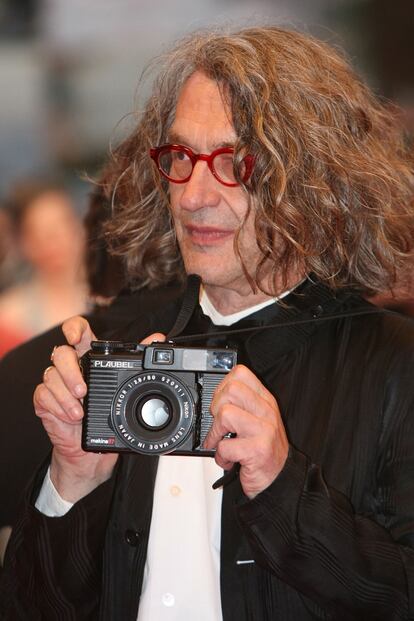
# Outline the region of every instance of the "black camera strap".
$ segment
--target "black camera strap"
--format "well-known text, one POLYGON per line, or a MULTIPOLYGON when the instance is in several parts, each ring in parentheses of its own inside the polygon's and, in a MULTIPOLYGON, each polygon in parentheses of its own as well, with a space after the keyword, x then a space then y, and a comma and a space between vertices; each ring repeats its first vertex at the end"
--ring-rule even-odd
MULTIPOLYGON (((323 316, 315 316, 272 323, 265 325, 245 328, 224 330, 215 332, 208 332, 208 337, 215 337, 228 336, 252 333, 271 329, 297 326, 345 318, 369 315, 400 315, 400 313, 387 309, 374 307, 331 314, 323 316)), ((175 337, 174 342, 179 344, 199 340, 206 336, 203 332, 198 334, 184 335, 175 337)))
MULTIPOLYGON (((397 315, 400 313, 387 309, 373 306, 363 307, 360 306, 352 310, 333 313, 326 312, 329 307, 325 308, 326 314, 323 314, 323 308, 319 305, 315 308, 310 308, 308 312, 310 316, 291 318, 285 314, 282 320, 264 325, 246 327, 244 328, 215 331, 209 331, 208 338, 248 334, 271 329, 292 327, 309 324, 316 324, 322 322, 339 319, 367 315, 378 315, 382 314, 397 315)), ((181 306, 173 327, 168 333, 166 338, 174 343, 181 344, 205 338, 205 333, 182 334, 189 323, 193 313, 199 302, 199 296, 201 281, 200 275, 192 274, 187 277, 186 286, 181 306)), ((330 293, 328 296, 332 302, 333 300, 330 293)), ((338 305, 338 300, 335 300, 334 304, 338 305)))
POLYGON ((240 462, 236 462, 230 470, 224 472, 223 476, 216 480, 212 485, 212 489, 217 489, 221 487, 224 487, 236 479, 239 473, 241 466, 240 462))
POLYGON ((181 307, 173 326, 166 336, 167 340, 177 342, 178 335, 182 333, 188 324, 195 309, 198 304, 201 279, 198 275, 192 274, 187 277, 187 282, 181 307))

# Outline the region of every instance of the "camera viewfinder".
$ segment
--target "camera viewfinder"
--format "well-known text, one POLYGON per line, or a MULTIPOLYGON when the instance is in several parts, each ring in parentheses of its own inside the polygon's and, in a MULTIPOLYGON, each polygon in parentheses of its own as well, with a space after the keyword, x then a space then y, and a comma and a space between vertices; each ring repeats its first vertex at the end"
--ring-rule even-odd
POLYGON ((230 371, 234 367, 236 363, 236 357, 235 352, 229 351, 213 351, 208 353, 208 360, 209 368, 214 369, 226 371, 230 371))
POLYGON ((169 365, 173 364, 174 360, 174 351, 171 349, 154 349, 153 354, 153 363, 163 365, 169 365))

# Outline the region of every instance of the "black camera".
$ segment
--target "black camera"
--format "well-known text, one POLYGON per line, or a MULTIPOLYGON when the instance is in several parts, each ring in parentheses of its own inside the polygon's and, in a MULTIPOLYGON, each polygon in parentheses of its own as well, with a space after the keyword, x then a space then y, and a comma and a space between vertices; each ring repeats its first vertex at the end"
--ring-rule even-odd
POLYGON ((83 450, 98 452, 135 452, 148 455, 157 455, 170 453, 209 456, 215 453, 203 449, 203 443, 212 423, 210 408, 214 390, 223 378, 237 363, 237 352, 233 349, 206 348, 177 346, 168 342, 143 345, 118 341, 93 341, 90 349, 81 359, 81 366, 88 389, 84 402, 85 415, 83 423, 82 444, 83 450))

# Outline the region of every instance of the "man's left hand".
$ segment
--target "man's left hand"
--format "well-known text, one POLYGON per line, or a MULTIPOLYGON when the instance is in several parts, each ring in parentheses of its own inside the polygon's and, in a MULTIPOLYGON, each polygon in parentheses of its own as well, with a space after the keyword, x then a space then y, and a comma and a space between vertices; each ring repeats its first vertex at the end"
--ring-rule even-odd
POLYGON ((240 480, 244 493, 251 499, 271 484, 281 471, 287 458, 289 445, 276 399, 247 367, 238 364, 224 379, 216 390, 211 405, 211 410, 214 420, 203 447, 209 450, 216 449, 215 461, 224 469, 229 470, 236 462, 240 463, 240 480), (233 438, 223 437, 230 433, 237 435, 233 438))

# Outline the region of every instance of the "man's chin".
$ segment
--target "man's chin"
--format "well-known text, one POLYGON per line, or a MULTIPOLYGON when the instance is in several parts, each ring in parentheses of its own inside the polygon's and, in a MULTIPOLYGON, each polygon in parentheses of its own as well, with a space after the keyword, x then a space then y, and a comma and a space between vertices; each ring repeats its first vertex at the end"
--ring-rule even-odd
POLYGON ((224 262, 217 266, 211 259, 210 262, 198 261, 191 261, 185 264, 187 274, 198 274, 204 284, 215 286, 224 286, 228 278, 228 274, 223 268, 224 262))

